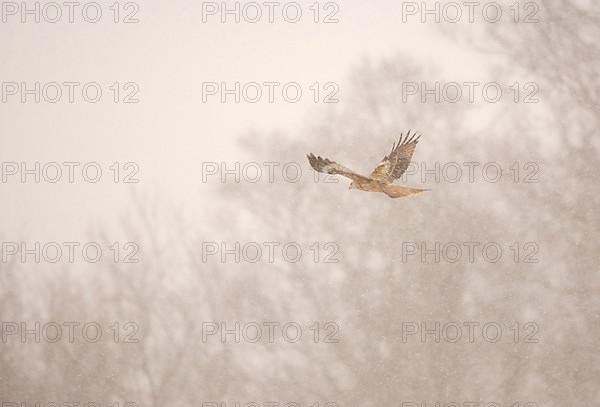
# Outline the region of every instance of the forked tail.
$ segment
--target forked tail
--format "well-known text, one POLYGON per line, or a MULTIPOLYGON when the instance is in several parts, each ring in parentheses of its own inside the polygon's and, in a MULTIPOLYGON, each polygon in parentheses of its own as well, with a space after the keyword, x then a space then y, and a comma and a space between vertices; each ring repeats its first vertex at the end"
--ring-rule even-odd
POLYGON ((391 198, 397 198, 404 197, 416 194, 421 192, 428 191, 428 189, 421 189, 417 188, 405 187, 397 185, 385 185, 383 192, 391 198))

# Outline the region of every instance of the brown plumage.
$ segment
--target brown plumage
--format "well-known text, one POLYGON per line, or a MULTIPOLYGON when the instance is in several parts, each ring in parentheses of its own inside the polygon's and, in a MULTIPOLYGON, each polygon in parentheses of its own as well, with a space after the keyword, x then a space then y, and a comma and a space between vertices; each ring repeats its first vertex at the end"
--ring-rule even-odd
POLYGON ((363 176, 331 160, 309 153, 307 157, 312 168, 319 172, 341 175, 351 179, 350 189, 354 188, 365 191, 372 192, 383 192, 391 198, 396 198, 403 197, 426 191, 426 189, 413 188, 392 184, 395 180, 401 177, 408 167, 420 136, 415 131, 411 136, 410 129, 405 137, 401 134, 398 142, 394 144, 390 153, 384 157, 368 177, 363 176))

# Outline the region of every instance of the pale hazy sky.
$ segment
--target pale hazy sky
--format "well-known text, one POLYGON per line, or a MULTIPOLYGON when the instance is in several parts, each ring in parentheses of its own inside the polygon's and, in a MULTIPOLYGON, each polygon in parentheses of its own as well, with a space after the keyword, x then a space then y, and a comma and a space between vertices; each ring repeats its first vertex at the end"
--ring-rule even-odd
MULTIPOLYGON (((247 131, 269 132, 277 129, 294 137, 302 137, 302 125, 316 112, 339 108, 336 104, 312 103, 308 87, 315 82, 336 82, 340 88, 338 97, 342 105, 352 69, 367 58, 376 63, 383 57, 403 53, 427 67, 433 63, 442 65, 447 80, 487 79, 486 61, 448 41, 435 23, 422 24, 416 16, 402 23, 401 1, 339 1, 338 24, 313 23, 310 2, 300 2, 305 13, 297 24, 288 23, 275 11, 275 23, 269 23, 265 14, 259 23, 221 23, 218 16, 209 16, 207 23, 202 23, 202 1, 139 2, 138 24, 113 23, 109 3, 103 4, 103 16, 97 24, 86 23, 76 10, 74 23, 68 23, 65 16, 57 23, 20 23, 19 16, 6 16, 8 22, 0 24, 0 76, 3 82, 81 82, 98 82, 103 90, 102 100, 96 104, 85 103, 77 91, 75 104, 66 103, 66 93, 59 103, 20 103, 15 95, 0 105, 0 161, 5 162, 98 162, 104 171, 102 180, 97 184, 60 182, 56 184, 11 181, 0 185, 3 198, 0 202, 2 230, 6 238, 20 234, 29 240, 83 238, 90 223, 104 225, 116 224, 119 216, 127 211, 131 190, 156 192, 166 199, 201 213, 204 204, 214 198, 211 187, 200 183, 201 161, 235 161, 239 156, 235 141, 247 131), (217 96, 202 104, 202 82, 298 82, 305 93, 300 103, 267 103, 220 103, 217 96), (130 161, 139 163, 139 184, 114 184, 108 167, 114 162, 124 163, 130 161), (112 103, 110 86, 115 82, 136 82, 140 87, 137 104, 112 103)), ((478 24, 462 24, 476 34, 478 24)))

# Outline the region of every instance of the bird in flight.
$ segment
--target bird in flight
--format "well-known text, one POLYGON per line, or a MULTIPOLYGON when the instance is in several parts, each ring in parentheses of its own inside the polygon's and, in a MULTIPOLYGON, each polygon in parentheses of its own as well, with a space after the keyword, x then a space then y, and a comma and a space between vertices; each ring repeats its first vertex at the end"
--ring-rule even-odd
POLYGON ((357 189, 369 192, 383 192, 391 198, 395 198, 404 197, 422 192, 428 190, 395 185, 393 182, 404 174, 409 165, 420 136, 414 131, 411 136, 410 129, 406 136, 400 135, 398 142, 394 144, 390 153, 383 158, 368 177, 360 175, 349 169, 331 160, 317 156, 311 153, 306 155, 310 164, 314 170, 324 173, 341 175, 352 180, 349 189, 357 189))

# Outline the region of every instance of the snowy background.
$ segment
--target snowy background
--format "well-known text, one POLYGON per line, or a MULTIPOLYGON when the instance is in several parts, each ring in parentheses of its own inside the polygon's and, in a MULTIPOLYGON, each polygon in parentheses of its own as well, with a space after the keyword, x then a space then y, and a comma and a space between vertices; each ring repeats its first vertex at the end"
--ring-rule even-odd
POLYGON ((118 4, 118 24, 111 4, 102 3, 102 19, 89 24, 76 11, 73 22, 22 21, 5 1, 0 26, 0 77, 6 98, 0 105, 0 161, 2 165, 0 228, 0 401, 6 403, 94 402, 100 405, 177 406, 206 403, 295 403, 302 406, 434 405, 440 403, 536 406, 591 405, 600 401, 598 238, 598 172, 600 113, 600 46, 600 7, 592 1, 499 2, 503 15, 495 24, 482 17, 483 1, 469 22, 468 8, 461 1, 462 19, 453 24, 454 11, 441 2, 439 23, 420 9, 434 10, 435 3, 389 1, 318 3, 319 22, 315 23, 314 3, 301 1, 301 21, 289 24, 276 11, 273 22, 220 21, 220 14, 203 16, 207 2, 181 1, 118 4), (432 191, 402 200, 347 189, 347 180, 317 181, 304 155, 312 151, 367 175, 402 132, 411 128, 423 133, 405 183, 432 191), (288 103, 277 92, 275 102, 221 101, 219 95, 202 98, 205 83, 298 82, 304 93, 299 103, 288 103), (64 97, 57 103, 9 94, 6 83, 97 82, 104 92, 98 104, 64 97), (8 174, 14 163, 98 163, 104 174, 98 183, 63 178, 56 184, 8 174), (55 241, 66 253, 53 264, 49 254, 9 254, 16 244, 32 249, 55 241), (455 94, 407 94, 409 83, 433 89, 455 82, 464 94, 453 104, 455 94), (206 174, 211 163, 250 168, 236 183, 234 175, 206 174), (82 258, 81 246, 93 241, 104 249, 96 264, 82 258), (233 330, 240 323, 240 339, 206 334, 214 322, 233 330), (279 329, 290 321, 302 327, 302 338, 293 344, 279 329), (490 82, 502 88, 502 97, 494 104, 480 92, 490 82), (290 242, 303 250, 298 262, 288 261, 280 249, 290 242), (96 343, 81 334, 85 323, 101 327, 103 336, 96 343), (137 103, 123 103, 129 81, 138 85, 137 103), (231 250, 237 241, 249 251, 221 258, 221 243, 231 250), (484 245, 502 248, 501 257, 493 261, 481 251, 484 245), (303 171, 294 183, 280 171, 285 165, 303 171), (323 103, 329 82, 335 83, 337 103, 323 103), (502 177, 494 183, 482 167, 502 168, 502 177), (73 262, 68 259, 64 242, 79 242, 73 262), (280 323, 271 342, 264 323, 280 323), (263 327, 262 338, 253 344, 254 324, 263 327), (465 83, 478 82, 471 103, 465 83), (113 83, 120 83, 119 103, 113 102, 113 83), (264 163, 277 163, 272 182, 264 163), (114 162, 120 163, 119 183, 113 182, 114 162), (137 183, 122 182, 133 167, 137 183), (270 262, 265 242, 277 244, 270 262), (263 170, 259 182, 252 182, 257 164, 263 170), (471 183, 465 163, 476 163, 471 183), (138 23, 121 22, 134 10, 138 23), (135 252, 136 263, 124 263, 125 255, 135 252), (315 81, 320 87, 318 103, 313 102, 315 81), (69 342, 68 323, 74 323, 74 340, 69 342), (262 257, 253 263, 256 246, 262 247, 262 257), (339 22, 322 22, 331 13, 339 22), (57 325, 63 334, 54 342, 57 325), (454 341, 457 325, 463 335, 454 341), (503 334, 494 340, 496 326, 503 334))

